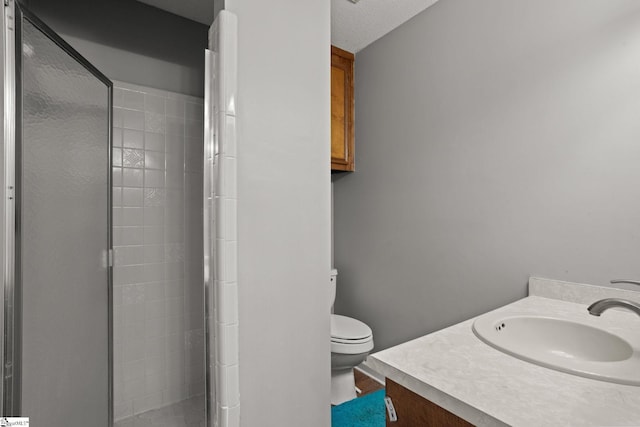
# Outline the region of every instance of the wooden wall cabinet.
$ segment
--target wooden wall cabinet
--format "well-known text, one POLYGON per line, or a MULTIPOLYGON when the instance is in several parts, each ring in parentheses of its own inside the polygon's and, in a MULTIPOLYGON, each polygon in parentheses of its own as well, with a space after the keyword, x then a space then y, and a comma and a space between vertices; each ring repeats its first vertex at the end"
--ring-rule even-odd
POLYGON ((443 408, 387 378, 386 381, 386 395, 391 397, 397 416, 397 421, 390 422, 387 413, 387 418, 386 427, 474 427, 469 422, 449 412, 443 408))
POLYGON ((354 150, 355 141, 354 126, 354 88, 353 84, 354 70, 354 54, 331 45, 331 171, 355 171, 354 150))

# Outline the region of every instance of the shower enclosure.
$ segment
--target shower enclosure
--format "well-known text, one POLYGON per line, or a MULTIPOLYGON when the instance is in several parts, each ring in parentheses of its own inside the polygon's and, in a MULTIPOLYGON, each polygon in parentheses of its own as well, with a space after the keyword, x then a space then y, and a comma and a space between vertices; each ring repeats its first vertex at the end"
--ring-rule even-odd
POLYGON ((237 71, 237 24, 235 16, 223 10, 210 30, 210 50, 206 54, 206 91, 204 100, 121 82, 114 84, 17 0, 5 0, 1 13, 3 145, 0 164, 2 226, 0 252, 4 303, 0 305, 0 363, 3 379, 0 391, 0 415, 28 417, 33 426, 106 427, 136 424, 134 417, 166 425, 177 406, 190 412, 188 425, 238 427, 240 410, 238 316, 236 145, 237 71))
POLYGON ((2 16, 4 125, 2 210, 4 215, 2 270, 4 286, 2 361, 3 378, 1 415, 30 417, 31 425, 108 427, 112 423, 111 346, 111 255, 111 210, 110 179, 112 83, 35 16, 15 1, 4 1, 2 16))

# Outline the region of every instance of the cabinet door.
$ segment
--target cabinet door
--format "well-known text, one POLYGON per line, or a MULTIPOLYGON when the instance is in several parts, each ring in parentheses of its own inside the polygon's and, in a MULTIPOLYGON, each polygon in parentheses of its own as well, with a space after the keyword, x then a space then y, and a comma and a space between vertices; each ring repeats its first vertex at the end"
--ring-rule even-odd
POLYGON ((386 395, 391 398, 397 415, 397 421, 391 422, 387 414, 386 423, 386 427, 474 427, 472 424, 459 417, 386 377, 386 395))
POLYGON ((353 72, 354 58, 353 54, 332 46, 331 51, 331 169, 341 171, 354 171, 354 105, 353 72))

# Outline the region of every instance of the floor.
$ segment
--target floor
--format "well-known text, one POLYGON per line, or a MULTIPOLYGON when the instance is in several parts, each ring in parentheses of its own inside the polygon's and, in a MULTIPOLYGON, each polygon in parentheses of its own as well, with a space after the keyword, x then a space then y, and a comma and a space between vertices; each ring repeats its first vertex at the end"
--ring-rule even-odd
MULTIPOLYGON (((205 427, 204 406, 204 396, 199 396, 168 406, 150 411, 116 422, 114 427, 205 427)), ((361 391, 356 394, 360 397, 384 388, 380 383, 359 371, 354 369, 355 380, 357 389, 361 391)))
POLYGON ((354 369, 354 373, 356 386, 361 392, 356 394, 360 397, 384 388, 384 386, 372 378, 356 369, 354 369))
POLYGON ((198 396, 168 406, 153 410, 116 422, 114 427, 205 427, 204 396, 198 396))

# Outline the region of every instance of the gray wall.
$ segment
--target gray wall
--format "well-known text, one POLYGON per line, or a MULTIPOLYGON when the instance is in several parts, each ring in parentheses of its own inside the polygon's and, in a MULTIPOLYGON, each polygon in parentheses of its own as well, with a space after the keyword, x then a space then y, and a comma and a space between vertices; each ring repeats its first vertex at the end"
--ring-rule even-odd
POLYGON ((640 277, 640 3, 633 0, 539 0, 534 2, 521 0, 442 0, 356 55, 356 173, 334 177, 335 264, 339 271, 336 312, 358 317, 373 327, 376 351, 447 326, 525 296, 527 279, 531 275, 603 285, 612 277, 640 277))
POLYGON ((207 26, 132 0, 66 0, 62 1, 40 0, 29 0, 27 6, 108 77, 112 79, 202 97, 204 92, 204 50, 207 45, 207 26))
POLYGON ((225 8, 225 0, 213 0, 214 4, 214 16, 217 16, 218 13, 225 8))
POLYGON ((330 54, 330 2, 321 1, 277 0, 271 3, 260 0, 226 0, 225 9, 238 15, 238 110, 236 118, 238 137, 238 236, 239 359, 241 426, 246 427, 325 427, 330 425, 330 339, 329 306, 330 236, 330 54))

